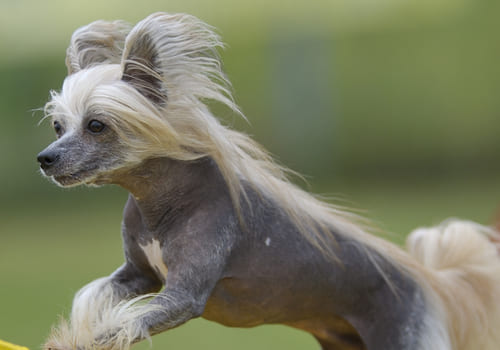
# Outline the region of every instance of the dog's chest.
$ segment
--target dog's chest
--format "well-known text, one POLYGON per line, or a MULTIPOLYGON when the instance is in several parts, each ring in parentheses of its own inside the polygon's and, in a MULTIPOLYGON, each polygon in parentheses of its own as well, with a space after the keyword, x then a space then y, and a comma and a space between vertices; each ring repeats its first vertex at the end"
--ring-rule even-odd
POLYGON ((149 264, 153 270, 157 273, 160 278, 164 281, 166 280, 168 269, 164 261, 160 243, 158 240, 154 239, 144 244, 138 244, 144 253, 147 259, 149 264))

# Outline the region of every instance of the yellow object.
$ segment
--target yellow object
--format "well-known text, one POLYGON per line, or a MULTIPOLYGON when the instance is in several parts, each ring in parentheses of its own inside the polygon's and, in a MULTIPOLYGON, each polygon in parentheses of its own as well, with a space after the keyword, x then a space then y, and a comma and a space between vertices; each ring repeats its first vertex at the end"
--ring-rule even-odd
POLYGON ((0 340, 0 350, 30 350, 26 347, 16 345, 0 340))

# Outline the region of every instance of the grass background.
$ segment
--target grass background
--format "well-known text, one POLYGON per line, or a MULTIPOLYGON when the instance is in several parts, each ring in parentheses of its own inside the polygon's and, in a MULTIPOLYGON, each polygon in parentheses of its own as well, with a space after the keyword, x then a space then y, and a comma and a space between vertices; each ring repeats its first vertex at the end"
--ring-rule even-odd
MULTIPOLYGON (((64 51, 73 30, 96 19, 124 19, 133 23, 156 11, 191 12, 218 28, 228 47, 223 53, 224 67, 235 88, 235 97, 251 123, 247 123, 217 110, 223 121, 252 135, 286 165, 307 175, 310 185, 303 185, 310 191, 335 196, 340 203, 362 211, 386 237, 401 245, 406 234, 418 226, 436 224, 450 215, 489 224, 494 223, 500 202, 500 145, 497 138, 500 128, 500 85, 499 2, 487 0, 415 0, 287 1, 270 3, 266 1, 239 2, 223 0, 122 1, 50 1, 21 0, 0 2, 0 285, 0 339, 39 349, 59 313, 68 313, 74 293, 87 282, 110 273, 122 263, 120 232, 121 212, 127 193, 115 187, 60 189, 40 177, 34 156, 55 137, 47 124, 37 125, 43 113, 32 111, 44 105, 51 89, 59 89, 65 76, 64 51)), ((231 329, 202 320, 194 320, 179 328, 154 337, 153 349, 315 349, 319 348, 308 334, 280 326, 265 326, 252 329, 231 329)))

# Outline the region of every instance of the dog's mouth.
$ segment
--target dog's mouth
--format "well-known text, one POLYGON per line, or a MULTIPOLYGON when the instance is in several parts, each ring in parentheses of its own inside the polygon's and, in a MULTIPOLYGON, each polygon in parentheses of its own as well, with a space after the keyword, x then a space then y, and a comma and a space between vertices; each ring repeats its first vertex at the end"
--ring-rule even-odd
POLYGON ((76 185, 87 183, 91 183, 94 176, 95 178, 95 171, 98 167, 91 167, 93 168, 86 169, 71 173, 67 174, 57 175, 49 175, 50 178, 57 184, 63 187, 78 186, 76 185))

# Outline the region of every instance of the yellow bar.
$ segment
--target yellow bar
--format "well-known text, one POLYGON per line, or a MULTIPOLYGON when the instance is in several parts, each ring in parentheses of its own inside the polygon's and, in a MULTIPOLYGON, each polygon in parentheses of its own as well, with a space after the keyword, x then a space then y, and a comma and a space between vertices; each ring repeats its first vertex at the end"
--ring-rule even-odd
POLYGON ((16 345, 0 340, 0 350, 30 350, 26 347, 16 345))

